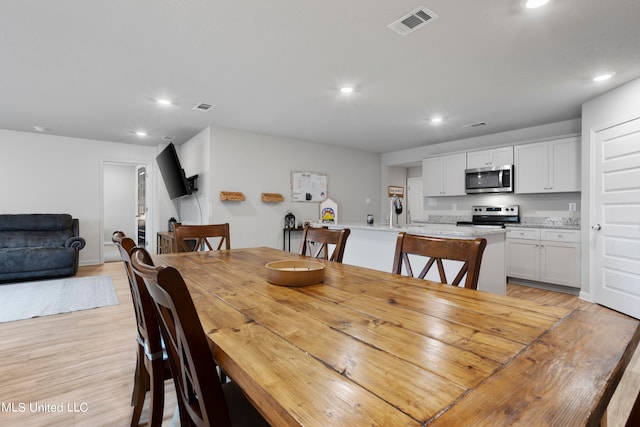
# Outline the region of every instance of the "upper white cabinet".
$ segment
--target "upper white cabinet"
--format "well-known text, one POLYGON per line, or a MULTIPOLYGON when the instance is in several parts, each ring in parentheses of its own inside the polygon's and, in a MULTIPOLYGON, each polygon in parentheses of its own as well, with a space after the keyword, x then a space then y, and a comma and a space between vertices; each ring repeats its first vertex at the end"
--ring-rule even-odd
POLYGON ((471 169, 504 165, 512 165, 514 161, 513 146, 503 147, 494 149, 477 151, 467 152, 467 168, 471 169))
POLYGON ((535 193, 580 191, 580 141, 578 137, 572 137, 555 140, 514 146, 515 164, 515 193, 535 193))
POLYGON ((423 175, 423 188, 424 196, 432 197, 439 196, 446 196, 465 195, 465 172, 467 162, 466 153, 457 154, 428 158, 423 160, 423 165, 422 169, 423 175))

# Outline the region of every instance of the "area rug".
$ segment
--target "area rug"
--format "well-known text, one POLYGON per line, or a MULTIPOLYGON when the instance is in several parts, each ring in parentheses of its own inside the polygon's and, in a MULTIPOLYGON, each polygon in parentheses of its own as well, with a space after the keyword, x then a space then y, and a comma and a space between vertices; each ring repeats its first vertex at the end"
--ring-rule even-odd
POLYGON ((102 307, 120 304, 111 280, 108 275, 83 277, 15 283, 11 284, 0 284, 0 323, 36 317, 102 307))

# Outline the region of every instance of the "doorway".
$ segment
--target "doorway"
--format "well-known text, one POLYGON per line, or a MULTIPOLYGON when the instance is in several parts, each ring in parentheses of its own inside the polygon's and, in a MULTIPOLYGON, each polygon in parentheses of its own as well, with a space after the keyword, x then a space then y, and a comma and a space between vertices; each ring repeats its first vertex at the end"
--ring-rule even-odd
POLYGON ((102 262, 120 261, 120 256, 111 239, 114 231, 121 231, 133 239, 138 245, 147 247, 146 231, 149 225, 147 220, 148 214, 147 165, 134 163, 112 162, 103 162, 103 210, 102 221, 103 227, 102 262))
POLYGON ((411 178, 407 178, 407 216, 408 214, 407 222, 410 223, 422 220, 424 215, 424 206, 423 183, 422 177, 413 177, 411 178))

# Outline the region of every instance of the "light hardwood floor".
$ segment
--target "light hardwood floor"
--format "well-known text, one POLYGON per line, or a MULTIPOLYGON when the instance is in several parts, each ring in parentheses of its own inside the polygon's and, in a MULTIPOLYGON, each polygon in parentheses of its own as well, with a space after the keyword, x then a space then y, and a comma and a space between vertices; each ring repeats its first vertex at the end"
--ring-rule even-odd
MULTIPOLYGON (((135 360, 135 322, 127 280, 121 262, 115 262, 97 266, 81 267, 78 275, 84 276, 108 274, 112 277, 121 304, 114 306, 0 324, 0 426, 11 427, 127 426, 130 422, 131 410, 130 401, 135 360)), ((640 351, 636 353, 609 407, 608 423, 610 427, 622 426, 640 386, 640 351)), ((545 304, 618 314, 602 307, 582 301, 574 296, 509 284, 507 294, 545 304)), ((172 382, 168 380, 164 422, 165 427, 170 424, 176 405, 172 382)), ((146 425, 145 413, 141 425, 146 425)))

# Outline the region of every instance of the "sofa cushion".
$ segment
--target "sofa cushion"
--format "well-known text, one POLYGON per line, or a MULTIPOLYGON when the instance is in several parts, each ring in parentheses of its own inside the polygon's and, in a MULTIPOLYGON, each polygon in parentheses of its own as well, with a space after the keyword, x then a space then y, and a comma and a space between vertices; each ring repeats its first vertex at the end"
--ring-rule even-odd
POLYGON ((0 231, 50 231, 72 229, 73 223, 73 219, 71 215, 67 214, 0 214, 0 231))
POLYGON ((74 235, 70 228, 65 230, 51 231, 0 231, 0 248, 12 248, 35 247, 47 247, 51 246, 56 247, 63 247, 68 239, 74 235))
POLYGON ((0 273, 18 272, 41 271, 64 269, 71 269, 72 272, 75 267, 75 263, 74 254, 76 250, 70 247, 41 247, 37 248, 16 248, 0 249, 0 273))

